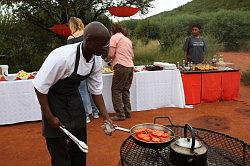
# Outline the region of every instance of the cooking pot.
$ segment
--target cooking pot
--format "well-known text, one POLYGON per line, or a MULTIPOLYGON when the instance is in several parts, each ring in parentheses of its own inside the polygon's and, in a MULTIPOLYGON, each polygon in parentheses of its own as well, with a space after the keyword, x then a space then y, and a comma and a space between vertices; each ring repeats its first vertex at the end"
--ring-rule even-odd
POLYGON ((143 124, 138 124, 134 126, 130 129, 123 128, 116 125, 115 124, 115 129, 117 130, 126 131, 124 132, 129 132, 133 138, 136 144, 149 148, 151 148, 158 149, 163 148, 169 145, 173 140, 175 136, 173 131, 167 127, 162 125, 151 123, 141 123, 143 124), (164 141, 162 142, 148 142, 141 140, 136 137, 135 131, 143 128, 145 128, 155 130, 159 130, 163 131, 169 135, 168 139, 164 139, 164 141))
POLYGON ((193 128, 190 125, 186 124, 184 128, 184 138, 180 138, 170 144, 170 160, 174 166, 206 166, 207 164, 207 147, 197 140, 195 140, 195 136, 193 128), (193 138, 187 138, 187 131, 188 129, 191 133, 191 137, 193 138))

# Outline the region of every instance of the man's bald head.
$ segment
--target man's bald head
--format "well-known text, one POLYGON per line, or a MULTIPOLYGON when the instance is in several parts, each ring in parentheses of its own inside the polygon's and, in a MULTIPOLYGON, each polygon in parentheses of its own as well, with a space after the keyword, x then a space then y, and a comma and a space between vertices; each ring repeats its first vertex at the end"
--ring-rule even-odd
POLYGON ((102 23, 95 21, 90 23, 85 27, 84 32, 84 37, 87 38, 100 39, 100 38, 108 40, 110 39, 110 35, 109 31, 102 23))
POLYGON ((83 40, 85 41, 83 45, 82 45, 84 52, 85 50, 85 56, 87 56, 86 54, 88 54, 91 58, 93 54, 94 55, 102 56, 107 54, 107 49, 108 51, 110 36, 111 38, 109 31, 102 23, 95 21, 90 23, 85 27, 84 32, 84 38, 83 40))

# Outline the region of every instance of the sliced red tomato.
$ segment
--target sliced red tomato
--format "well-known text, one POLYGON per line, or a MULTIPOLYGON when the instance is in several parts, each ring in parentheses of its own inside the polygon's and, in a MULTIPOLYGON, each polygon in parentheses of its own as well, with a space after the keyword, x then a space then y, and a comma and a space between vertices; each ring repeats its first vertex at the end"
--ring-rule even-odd
POLYGON ((146 129, 144 128, 140 128, 142 129, 138 129, 133 132, 137 134, 141 133, 145 133, 146 129))
POLYGON ((161 137, 164 133, 164 131, 159 131, 157 134, 158 137, 161 137))
POLYGON ((155 137, 150 140, 153 142, 161 142, 161 139, 156 137, 155 137))
POLYGON ((163 133, 164 135, 164 131, 159 130, 155 130, 151 133, 154 135, 160 137, 163 133))
POLYGON ((158 130, 153 130, 152 135, 153 135, 157 136, 158 130))
POLYGON ((141 140, 143 140, 143 139, 146 135, 147 134, 140 133, 135 135, 137 136, 136 137, 141 140))
POLYGON ((151 137, 149 135, 145 135, 147 136, 144 136, 142 140, 147 141, 145 142, 150 142, 151 141, 151 137))
POLYGON ((143 128, 135 130, 136 136, 138 139, 148 142, 164 142, 168 141, 170 136, 169 135, 168 133, 163 131, 164 130, 155 130, 148 128, 143 128))
POLYGON ((151 139, 156 138, 158 137, 152 134, 150 132, 149 135, 151 138, 151 139))
POLYGON ((151 133, 155 130, 148 128, 147 128, 146 131, 147 133, 151 133))
POLYGON ((169 136, 169 134, 165 132, 160 136, 163 138, 168 138, 169 136))

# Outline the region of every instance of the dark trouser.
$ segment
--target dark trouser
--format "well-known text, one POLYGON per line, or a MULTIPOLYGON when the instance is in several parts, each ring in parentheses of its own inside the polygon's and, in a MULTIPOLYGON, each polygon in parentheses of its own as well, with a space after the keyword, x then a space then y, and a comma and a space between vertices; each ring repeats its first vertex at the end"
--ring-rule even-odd
POLYGON ((117 113, 117 114, 121 116, 125 116, 125 113, 131 111, 130 95, 130 91, 129 90, 131 86, 133 78, 133 67, 126 67, 119 64, 116 64, 114 67, 114 73, 112 83, 112 89, 111 87, 112 93, 112 100, 114 109, 117 113))
MULTIPOLYGON (((85 166, 86 164, 86 154, 82 152, 79 148, 69 137, 65 136, 66 137, 50 138, 46 138, 47 147, 49 152, 51 156, 51 160, 52 166, 85 166)), ((86 143, 87 143, 86 130, 86 125, 85 127, 78 130, 74 132, 71 133, 80 140, 86 143)))

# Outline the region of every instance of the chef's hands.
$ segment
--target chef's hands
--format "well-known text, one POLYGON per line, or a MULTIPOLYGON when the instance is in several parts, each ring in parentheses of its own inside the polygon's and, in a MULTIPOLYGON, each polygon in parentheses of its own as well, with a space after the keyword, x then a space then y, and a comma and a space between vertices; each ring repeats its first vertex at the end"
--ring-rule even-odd
POLYGON ((101 126, 104 131, 104 133, 110 136, 111 136, 112 132, 116 131, 115 130, 115 126, 112 121, 113 120, 105 120, 102 126, 101 126))
POLYGON ((63 128, 64 126, 61 122, 57 117, 53 116, 54 117, 51 117, 47 119, 49 124, 50 124, 51 127, 55 129, 59 129, 61 125, 63 128))

